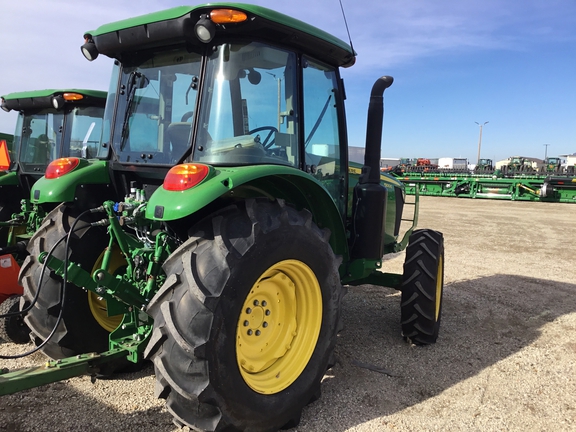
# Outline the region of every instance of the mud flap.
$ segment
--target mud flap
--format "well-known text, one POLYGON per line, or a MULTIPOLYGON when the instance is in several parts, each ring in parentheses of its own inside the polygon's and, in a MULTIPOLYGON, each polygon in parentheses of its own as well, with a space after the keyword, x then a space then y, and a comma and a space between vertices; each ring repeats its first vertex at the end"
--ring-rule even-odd
POLYGON ((22 295, 23 289, 18 283, 18 276, 20 269, 20 267, 11 254, 10 254, 0 256, 0 304, 2 302, 12 295, 22 295))

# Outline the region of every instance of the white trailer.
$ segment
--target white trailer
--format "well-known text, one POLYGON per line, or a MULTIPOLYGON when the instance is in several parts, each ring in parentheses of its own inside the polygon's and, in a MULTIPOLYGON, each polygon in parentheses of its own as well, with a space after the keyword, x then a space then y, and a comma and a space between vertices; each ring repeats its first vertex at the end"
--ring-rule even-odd
POLYGON ((457 158, 445 157, 438 159, 438 169, 464 170, 468 170, 468 162, 466 158, 457 158))

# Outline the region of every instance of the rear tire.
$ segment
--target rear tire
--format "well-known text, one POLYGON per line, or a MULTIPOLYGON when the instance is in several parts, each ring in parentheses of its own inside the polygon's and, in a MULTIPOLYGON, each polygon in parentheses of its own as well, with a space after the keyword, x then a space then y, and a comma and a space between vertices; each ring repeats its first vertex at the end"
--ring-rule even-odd
POLYGON ((415 230, 410 237, 406 253, 401 289, 401 317, 402 335, 408 342, 418 345, 428 345, 436 342, 439 332, 442 307, 442 300, 444 280, 444 250, 442 233, 427 229, 415 230))
MULTIPOLYGON (((68 282, 66 294, 66 303, 62 319, 55 334, 41 350, 50 358, 58 359, 88 352, 101 352, 107 350, 109 333, 98 324, 91 312, 86 291, 68 282)), ((46 216, 41 226, 31 239, 28 245, 29 255, 23 263, 18 282, 24 287, 24 304, 29 305, 39 289, 38 282, 43 267, 37 259, 41 252, 49 251, 56 242, 66 235, 77 214, 62 203, 46 216)), ((38 345, 46 339, 55 326, 60 310, 60 295, 62 279, 47 269, 44 274, 39 298, 35 305, 26 315, 25 322, 30 327, 35 344, 38 345)), ((102 250, 107 246, 109 237, 105 230, 98 227, 89 227, 72 234, 70 241, 69 260, 79 264, 85 271, 91 271, 102 250)), ((63 261, 65 254, 65 241, 61 241, 52 255, 63 261)))
MULTIPOLYGON (((25 344, 31 341, 30 336, 30 330, 25 323, 22 315, 16 315, 0 319, 0 338, 17 344, 25 344)), ((13 295, 0 304, 0 315, 4 315, 10 313, 15 313, 20 311, 20 295, 13 295)))
POLYGON ((280 201, 253 199, 220 211, 198 225, 194 236, 173 253, 163 266, 169 278, 149 304, 148 312, 154 319, 154 330, 145 354, 154 361, 157 380, 156 395, 166 399, 168 409, 175 418, 175 423, 207 431, 273 431, 298 424, 303 406, 320 395, 320 383, 335 347, 343 292, 338 273, 338 262, 328 242, 329 232, 318 228, 307 210, 299 212, 280 201))

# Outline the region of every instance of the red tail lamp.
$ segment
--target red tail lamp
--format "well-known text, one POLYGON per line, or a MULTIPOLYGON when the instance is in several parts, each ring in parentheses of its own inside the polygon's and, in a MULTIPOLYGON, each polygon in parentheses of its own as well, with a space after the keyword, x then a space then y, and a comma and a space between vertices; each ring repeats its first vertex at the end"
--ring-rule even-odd
POLYGON ((177 165, 171 168, 164 179, 163 188, 169 191, 184 191, 197 185, 205 179, 209 173, 209 167, 202 164, 180 164, 182 165, 177 165))
POLYGON ((77 167, 79 163, 79 159, 74 157, 67 158, 60 158, 53 161, 49 164, 46 170, 45 175, 46 179, 53 179, 58 178, 72 171, 77 167))

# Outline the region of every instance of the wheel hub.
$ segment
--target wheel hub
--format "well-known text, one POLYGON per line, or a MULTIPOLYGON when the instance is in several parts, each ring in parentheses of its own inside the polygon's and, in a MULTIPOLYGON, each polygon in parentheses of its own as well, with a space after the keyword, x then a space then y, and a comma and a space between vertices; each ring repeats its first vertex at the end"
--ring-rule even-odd
POLYGON ((265 394, 275 393, 289 386, 300 374, 307 364, 314 350, 319 335, 322 317, 322 298, 319 284, 312 270, 305 264, 296 260, 284 260, 266 270, 256 282, 248 294, 242 307, 238 321, 236 343, 236 354, 240 371, 246 383, 257 392, 265 394))
POLYGON ((296 334, 295 284, 283 273, 277 272, 271 277, 262 279, 254 286, 246 300, 240 319, 243 328, 239 329, 239 339, 241 346, 239 353, 240 363, 243 369, 251 373, 260 372, 266 369, 279 358, 283 356, 290 347, 292 340, 296 334))

